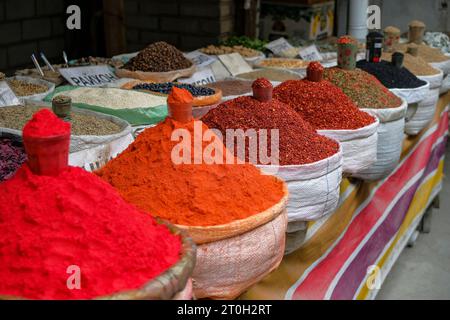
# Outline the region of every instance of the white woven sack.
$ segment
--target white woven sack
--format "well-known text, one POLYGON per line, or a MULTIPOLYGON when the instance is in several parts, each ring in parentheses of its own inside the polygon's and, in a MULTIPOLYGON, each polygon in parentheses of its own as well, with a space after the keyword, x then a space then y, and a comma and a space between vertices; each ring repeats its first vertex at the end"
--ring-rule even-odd
POLYGON ((446 75, 442 82, 442 84, 440 88, 440 94, 443 94, 449 91, 450 89, 450 74, 446 75))
POLYGON ((214 242, 199 245, 197 249, 197 262, 192 276, 195 298, 233 299, 236 298, 251 286, 261 280, 278 266, 284 255, 287 215, 285 209, 275 219, 257 228, 238 236, 214 242))
POLYGON ((374 123, 358 129, 352 130, 318 130, 318 133, 336 140, 341 144, 343 155, 343 164, 342 168, 343 172, 352 175, 369 167, 377 161, 377 143, 378 137, 377 130, 379 123, 378 118, 374 123))
POLYGON ((313 163, 301 165, 269 166, 271 165, 257 165, 263 173, 275 175, 286 182, 289 193, 287 206, 288 220, 288 233, 299 229, 294 222, 316 220, 335 211, 338 203, 340 186, 342 175, 342 168, 343 158, 341 146, 339 151, 330 157, 313 163))
POLYGON ((444 74, 441 69, 440 71, 439 69, 439 74, 434 75, 422 76, 418 76, 416 77, 420 79, 429 82, 430 86, 430 89, 440 88, 442 84, 444 76, 444 74))
POLYGON ((439 94, 440 88, 436 88, 429 91, 429 93, 427 97, 419 103, 413 105, 409 105, 407 111, 405 129, 405 133, 409 135, 416 135, 431 122, 435 113, 438 100, 439 100, 439 94))
POLYGON ((48 88, 45 92, 37 94, 26 96, 18 97, 22 104, 26 101, 42 101, 48 94, 52 93, 55 89, 55 84, 48 81, 31 77, 23 76, 14 76, 6 79, 9 80, 14 80, 14 79, 23 81, 29 83, 40 85, 42 85, 48 88))
POLYGON ((402 105, 396 108, 370 109, 362 109, 365 111, 377 117, 380 123, 377 130, 378 135, 377 150, 377 160, 370 167, 355 174, 353 176, 361 179, 370 181, 382 179, 390 174, 394 170, 398 163, 400 158, 404 136, 405 118, 407 107, 406 100, 402 99, 402 105))
POLYGON ((406 100, 408 104, 411 104, 419 102, 425 98, 428 94, 430 88, 430 84, 427 82, 426 84, 417 88, 401 89, 389 89, 391 92, 402 98, 406 100))
MULTIPOLYGON (((434 62, 429 64, 435 68, 439 69, 443 71, 444 75, 450 74, 450 59, 442 62, 434 62)), ((450 54, 446 54, 446 56, 450 57, 450 54)))

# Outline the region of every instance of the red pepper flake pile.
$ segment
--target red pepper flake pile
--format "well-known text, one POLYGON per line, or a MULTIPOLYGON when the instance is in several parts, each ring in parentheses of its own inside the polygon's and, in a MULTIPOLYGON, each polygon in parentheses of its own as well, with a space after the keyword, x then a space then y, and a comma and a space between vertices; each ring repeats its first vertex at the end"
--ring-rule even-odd
POLYGON ((271 88, 272 86, 272 85, 269 80, 268 80, 265 78, 259 78, 253 82, 252 87, 253 88, 271 88))
POLYGON ((376 121, 374 117, 362 111, 344 94, 342 90, 327 81, 314 82, 306 80, 290 80, 285 82, 274 88, 273 97, 289 105, 317 130, 333 130, 348 129, 352 130, 364 127, 376 121))
MULTIPOLYGON (((324 136, 317 134, 315 130, 312 126, 302 119, 302 117, 287 105, 273 98, 270 102, 261 102, 252 97, 247 96, 237 98, 223 103, 204 116, 202 120, 208 127, 220 130, 225 138, 227 129, 244 129, 242 130, 255 129, 258 134, 260 129, 267 129, 268 142, 267 143, 268 151, 267 155, 271 155, 271 140, 270 129, 279 129, 279 158, 280 165, 297 165, 315 162, 331 156, 338 152, 339 146, 337 142, 324 136)), ((248 149, 249 145, 247 140, 246 147, 246 161, 249 161, 249 154, 248 149)))
POLYGON ((346 36, 341 36, 337 41, 338 44, 356 44, 357 42, 357 40, 351 36, 345 35, 346 36))
POLYGON ((325 69, 324 74, 324 78, 340 88, 359 108, 393 108, 398 107, 402 104, 402 100, 382 85, 380 81, 370 74, 360 69, 349 70, 345 70, 335 67, 331 68, 325 69))

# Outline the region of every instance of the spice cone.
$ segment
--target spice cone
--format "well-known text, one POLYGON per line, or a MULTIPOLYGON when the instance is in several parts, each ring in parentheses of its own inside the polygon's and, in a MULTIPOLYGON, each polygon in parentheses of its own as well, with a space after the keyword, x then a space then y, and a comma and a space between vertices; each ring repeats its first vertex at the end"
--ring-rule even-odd
POLYGON ((180 89, 174 86, 167 100, 168 104, 168 111, 169 117, 179 122, 185 123, 189 122, 193 120, 192 111, 193 101, 193 97, 189 91, 184 89, 180 89))

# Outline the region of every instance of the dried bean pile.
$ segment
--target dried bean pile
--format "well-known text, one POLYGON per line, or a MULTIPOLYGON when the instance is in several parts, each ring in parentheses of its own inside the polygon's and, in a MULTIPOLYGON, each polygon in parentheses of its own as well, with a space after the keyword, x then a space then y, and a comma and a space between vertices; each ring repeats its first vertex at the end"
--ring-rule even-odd
POLYGON ((399 107, 402 103, 401 99, 392 93, 385 87, 372 75, 360 69, 350 70, 342 70, 344 69, 333 67, 324 70, 324 78, 340 88, 359 108, 392 108, 399 107))
POLYGON ((20 80, 16 79, 12 79, 7 81, 9 86, 18 97, 28 96, 32 95, 46 92, 48 89, 46 86, 27 82, 20 80))
POLYGON ((128 63, 123 66, 123 68, 132 71, 157 72, 165 72, 189 68, 192 66, 192 62, 184 57, 183 53, 173 46, 161 41, 162 42, 157 42, 150 45, 141 51, 137 56, 132 58, 128 63))
POLYGON ((17 170, 26 160, 26 155, 23 147, 9 139, 4 138, 0 138, 0 182, 4 181, 12 177, 17 170))
POLYGON ((241 95, 248 93, 252 91, 252 81, 246 80, 224 80, 222 81, 218 81, 210 84, 211 87, 220 89, 221 90, 224 97, 228 96, 241 95))
MULTIPOLYGON (((259 130, 266 129, 268 138, 267 147, 269 156, 271 153, 271 140, 270 129, 279 129, 279 161, 280 165, 288 165, 312 163, 323 159, 329 157, 338 152, 339 146, 337 142, 324 136, 319 135, 312 126, 302 119, 302 117, 287 105, 275 99, 269 102, 263 103, 249 96, 234 99, 221 104, 216 108, 207 113, 201 120, 210 128, 214 128, 220 130, 225 138, 227 129, 244 129, 242 130, 255 129, 259 134, 259 130)), ((249 161, 248 143, 246 143, 246 161, 249 161)), ((234 155, 238 155, 236 151, 234 155)))
POLYGON ((357 62, 357 67, 373 75, 386 87, 390 89, 396 88, 400 89, 411 88, 417 88, 422 86, 426 84, 426 82, 417 78, 414 74, 404 67, 398 68, 389 62, 383 60, 377 63, 371 63, 366 60, 361 60, 357 62))
POLYGON ((327 81, 314 82, 306 80, 290 80, 285 82, 274 88, 273 97, 289 105, 317 130, 334 130, 349 129, 351 130, 361 128, 375 122, 375 118, 365 112, 359 110, 357 106, 344 94, 342 90, 327 81))
MULTIPOLYGON (((108 120, 85 114, 75 112, 71 112, 71 131, 73 135, 98 135, 96 136, 108 135, 120 132, 122 130, 120 126, 108 120)), ((0 108, 0 127, 10 128, 11 129, 22 130, 24 126, 32 117, 34 113, 43 108, 38 106, 17 106, 13 107, 6 107, 0 108)))
POLYGON ((164 83, 141 83, 134 86, 133 89, 138 90, 146 90, 163 94, 169 94, 173 87, 176 86, 177 88, 184 89, 188 90, 194 97, 201 96, 207 96, 215 94, 215 90, 211 88, 206 87, 196 86, 190 84, 178 83, 166 82, 164 83))

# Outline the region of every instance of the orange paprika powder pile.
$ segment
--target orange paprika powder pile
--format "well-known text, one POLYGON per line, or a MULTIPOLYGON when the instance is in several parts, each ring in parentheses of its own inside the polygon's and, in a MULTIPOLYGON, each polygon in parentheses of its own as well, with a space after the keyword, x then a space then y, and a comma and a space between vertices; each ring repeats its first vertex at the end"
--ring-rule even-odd
MULTIPOLYGON (((195 163, 195 154, 203 153, 211 142, 203 140, 198 128, 204 133, 209 128, 199 121, 178 122, 170 117, 163 122, 142 132, 127 149, 97 172, 100 177, 115 187, 124 198, 146 212, 179 225, 200 226, 209 226, 229 223, 235 220, 243 219, 268 209, 280 201, 284 194, 283 182, 272 176, 261 174, 257 168, 250 164, 238 164, 236 158, 231 155, 234 160, 233 164, 207 164, 205 156, 200 163, 195 163), (189 133, 191 150, 189 163, 176 164, 172 159, 172 150, 181 140, 171 141, 172 133, 177 129, 184 129, 184 133, 189 133)), ((189 92, 175 87, 169 98, 170 103, 177 104, 189 103, 189 92)), ((228 152, 221 141, 216 140, 224 154, 228 152)))

